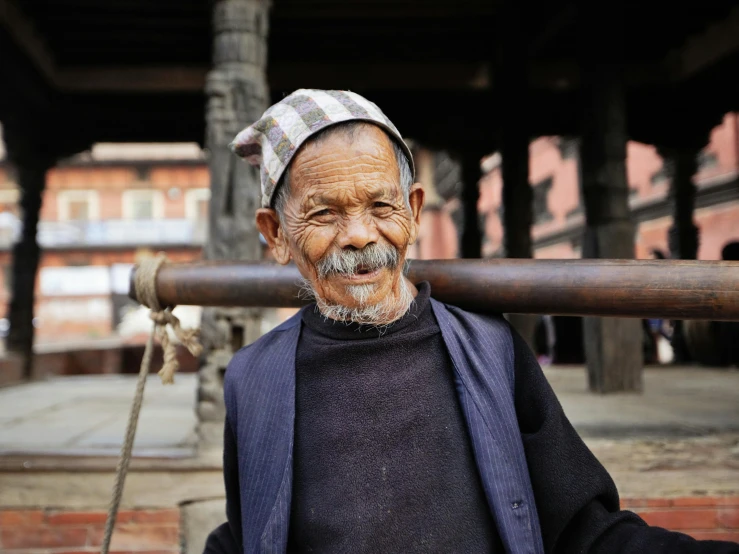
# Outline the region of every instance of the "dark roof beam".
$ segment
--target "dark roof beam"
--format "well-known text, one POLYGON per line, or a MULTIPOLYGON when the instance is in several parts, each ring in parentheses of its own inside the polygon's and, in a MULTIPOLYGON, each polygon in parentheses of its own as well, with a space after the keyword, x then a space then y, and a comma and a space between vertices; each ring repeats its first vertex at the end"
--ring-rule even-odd
POLYGON ((54 70, 54 60, 46 45, 32 22, 16 5, 12 0, 0 0, 0 25, 22 51, 33 63, 41 74, 51 82, 53 82, 54 70))
MULTIPOLYGON (((284 62, 276 62, 269 69, 270 86, 275 89, 290 90, 302 86, 321 88, 347 88, 355 90, 416 90, 425 89, 448 90, 476 90, 490 88, 488 64, 479 62, 455 63, 451 62, 427 63, 398 62, 394 63, 339 63, 307 64, 284 62)), ((192 66, 106 67, 72 67, 55 70, 54 83, 58 91, 76 93, 101 92, 105 93, 174 92, 195 92, 204 90, 205 77, 210 68, 205 66, 192 66)), ((541 88, 569 89, 578 82, 577 68, 570 64, 556 63, 546 63, 532 66, 529 77, 533 87, 541 88)))
POLYGON ((577 9, 575 3, 569 2, 553 17, 548 21, 540 32, 530 40, 529 47, 529 55, 533 57, 538 54, 550 43, 566 29, 574 24, 577 13, 577 9))
POLYGON ((674 50, 667 56, 665 64, 672 77, 676 81, 684 80, 725 58, 739 51, 739 6, 737 6, 724 18, 708 27, 704 32, 690 37, 681 48, 674 50))
POLYGON ((393 0, 349 1, 342 2, 313 0, 278 0, 273 7, 273 18, 279 18, 286 17, 304 19, 350 18, 375 18, 379 17, 396 18, 442 18, 462 16, 474 17, 494 15, 496 9, 496 2, 488 0, 457 0, 453 3, 446 0, 404 1, 393 0))
POLYGON ((208 71, 208 67, 173 66, 169 67, 110 67, 88 68, 69 68, 57 71, 56 82, 59 89, 68 92, 106 92, 117 93, 140 92, 187 92, 204 90, 205 77, 208 71))

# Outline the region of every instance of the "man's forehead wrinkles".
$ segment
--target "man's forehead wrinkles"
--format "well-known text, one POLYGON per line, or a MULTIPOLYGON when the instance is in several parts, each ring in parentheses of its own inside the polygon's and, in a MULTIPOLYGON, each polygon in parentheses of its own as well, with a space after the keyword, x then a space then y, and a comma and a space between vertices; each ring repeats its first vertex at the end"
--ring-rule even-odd
MULTIPOLYGON (((304 201, 304 205, 308 206, 322 204, 331 204, 339 200, 345 199, 350 193, 348 182, 345 186, 316 191, 307 195, 304 201)), ((391 184, 384 185, 380 184, 371 185, 358 187, 358 186, 353 187, 354 192, 353 196, 362 199, 374 200, 386 197, 394 197, 397 193, 397 187, 391 184)))
POLYGON ((361 185, 369 187, 378 184, 384 186, 390 186, 395 184, 394 180, 389 179, 386 173, 378 172, 371 173, 364 172, 363 173, 337 174, 305 176, 302 180, 301 185, 304 190, 309 194, 317 193, 326 188, 332 188, 361 185), (312 191, 309 189, 317 189, 312 191))
POLYGON ((380 167, 384 170, 392 170, 394 159, 384 156, 380 156, 364 153, 359 155, 349 158, 336 154, 317 155, 311 158, 299 161, 299 169, 302 171, 309 170, 313 171, 322 167, 330 168, 347 166, 351 167, 358 166, 368 166, 376 168, 380 167))
POLYGON ((369 179, 379 176, 386 178, 390 175, 389 172, 379 169, 376 165, 362 164, 353 164, 352 166, 344 168, 328 167, 301 173, 299 177, 308 182, 323 179, 345 179, 350 176, 353 180, 357 177, 369 179))

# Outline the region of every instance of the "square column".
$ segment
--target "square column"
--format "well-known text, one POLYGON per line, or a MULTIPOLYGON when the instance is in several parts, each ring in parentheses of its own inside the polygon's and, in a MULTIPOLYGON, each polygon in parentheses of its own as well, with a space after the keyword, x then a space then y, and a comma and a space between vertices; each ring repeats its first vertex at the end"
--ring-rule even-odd
MULTIPOLYGON (((627 116, 620 55, 623 38, 621 7, 610 4, 605 13, 600 13, 602 6, 584 2, 580 5, 581 71, 582 108, 580 159, 586 223, 583 240, 583 258, 607 258, 630 259, 635 257, 635 225, 631 218, 628 202, 628 186, 626 172, 627 116)), ((605 393, 642 390, 643 353, 642 348, 642 325, 639 319, 585 317, 583 323, 584 343, 589 385, 591 392, 605 393)))

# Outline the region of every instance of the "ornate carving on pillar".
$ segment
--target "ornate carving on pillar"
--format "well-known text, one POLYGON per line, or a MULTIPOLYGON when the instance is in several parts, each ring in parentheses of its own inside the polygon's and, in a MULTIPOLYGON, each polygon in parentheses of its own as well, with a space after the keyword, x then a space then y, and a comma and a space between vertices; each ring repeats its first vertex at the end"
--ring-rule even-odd
MULTIPOLYGON (((207 124, 206 146, 209 152, 211 195, 209 211, 209 234, 204 253, 205 259, 260 259, 262 249, 254 219, 255 210, 260 206, 260 188, 259 171, 239 159, 230 152, 228 145, 239 131, 260 117, 268 105, 269 99, 266 72, 268 21, 270 2, 261 0, 217 0, 213 9, 214 48, 213 53, 214 67, 207 77, 206 88, 208 99, 206 114, 207 124)), ((258 338, 261 333, 261 318, 259 309, 204 309, 202 321, 202 338, 205 350, 201 363, 198 397, 199 437, 202 445, 219 444, 222 439, 222 428, 225 415, 222 387, 226 366, 235 351, 258 338)))

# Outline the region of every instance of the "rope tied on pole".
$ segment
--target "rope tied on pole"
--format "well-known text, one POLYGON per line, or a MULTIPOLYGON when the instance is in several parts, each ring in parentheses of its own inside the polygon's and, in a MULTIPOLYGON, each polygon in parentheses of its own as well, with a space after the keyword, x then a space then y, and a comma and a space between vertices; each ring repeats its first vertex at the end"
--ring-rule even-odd
POLYGON ((150 317, 155 323, 155 333, 162 346, 164 359, 163 365, 158 374, 164 384, 173 384, 174 376, 179 367, 176 355, 176 346, 169 336, 168 330, 168 324, 178 341, 189 350, 193 356, 198 357, 202 351, 202 347, 198 341, 199 335, 199 329, 183 329, 178 318, 172 312, 173 307, 162 307, 158 299, 156 291, 156 279, 160 268, 166 261, 166 257, 163 253, 153 258, 142 262, 137 267, 135 275, 135 289, 137 301, 151 310, 150 317))
POLYGON ((178 318, 172 312, 174 306, 161 306, 156 293, 156 281, 159 270, 166 261, 165 254, 160 254, 153 258, 145 260, 137 265, 134 282, 136 299, 151 310, 150 317, 154 323, 146 345, 142 360, 136 388, 114 481, 113 492, 107 516, 104 536, 101 548, 101 554, 108 554, 114 527, 121 501, 124 484, 130 463, 137 425, 143 400, 144 390, 151 363, 155 336, 160 341, 163 351, 163 365, 158 374, 163 384, 173 384, 175 374, 179 367, 176 350, 176 344, 170 339, 168 327, 172 330, 176 338, 196 357, 202 353, 202 347, 198 341, 199 329, 183 329, 178 318))

